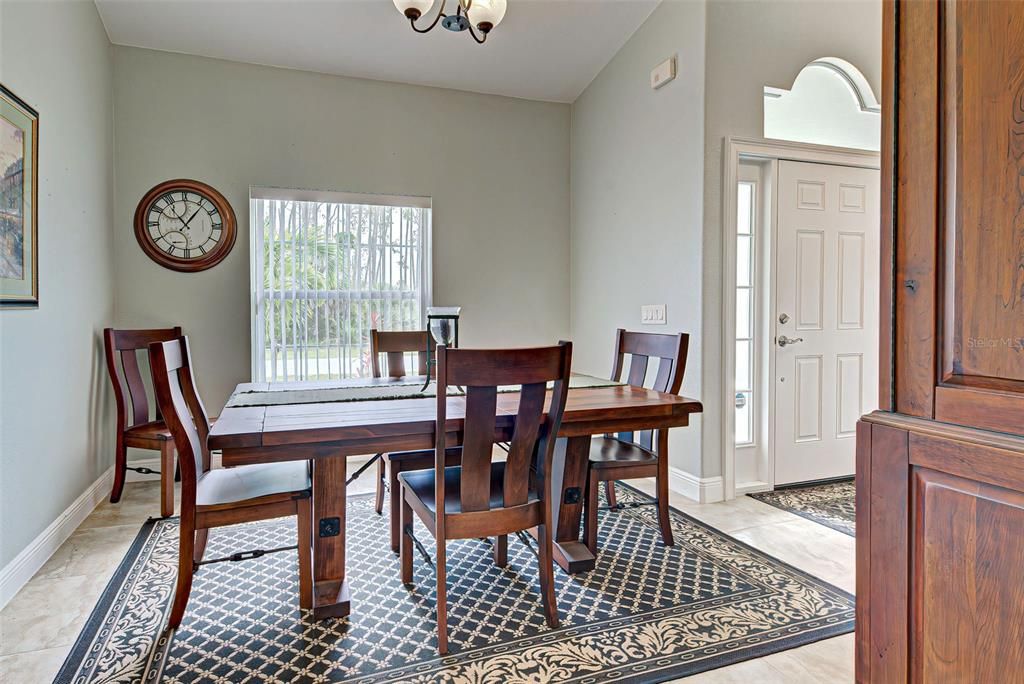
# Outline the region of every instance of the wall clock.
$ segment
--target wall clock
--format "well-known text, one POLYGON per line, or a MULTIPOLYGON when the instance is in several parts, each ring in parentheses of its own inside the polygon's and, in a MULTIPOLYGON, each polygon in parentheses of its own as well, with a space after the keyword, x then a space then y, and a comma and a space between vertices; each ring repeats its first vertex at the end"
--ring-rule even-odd
POLYGON ((167 268, 184 272, 193 272, 208 269, 221 262, 232 249, 236 236, 236 218, 232 208, 223 195, 209 185, 194 180, 176 179, 160 183, 144 195, 137 207, 134 219, 135 234, 141 248, 154 261, 167 268))

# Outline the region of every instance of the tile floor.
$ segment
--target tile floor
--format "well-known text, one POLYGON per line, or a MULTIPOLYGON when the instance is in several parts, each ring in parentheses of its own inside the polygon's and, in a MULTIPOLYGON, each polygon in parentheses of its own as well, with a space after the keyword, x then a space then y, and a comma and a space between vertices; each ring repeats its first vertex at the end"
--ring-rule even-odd
MULTIPOLYGON (((35 684, 52 680, 111 575, 119 563, 144 520, 158 511, 158 490, 155 482, 128 484, 120 504, 102 503, 11 602, 0 613, 0 681, 15 684, 35 684)), ((854 538, 746 497, 718 504, 698 504, 673 493, 671 505, 794 566, 830 582, 852 593, 854 589, 854 538)), ((756 684, 817 684, 853 681, 854 641, 850 634, 686 678, 687 684, 727 683, 756 684)), ((350 493, 371 492, 373 484, 372 468, 354 483, 350 493)), ((652 492, 653 482, 639 481, 633 484, 652 492)))

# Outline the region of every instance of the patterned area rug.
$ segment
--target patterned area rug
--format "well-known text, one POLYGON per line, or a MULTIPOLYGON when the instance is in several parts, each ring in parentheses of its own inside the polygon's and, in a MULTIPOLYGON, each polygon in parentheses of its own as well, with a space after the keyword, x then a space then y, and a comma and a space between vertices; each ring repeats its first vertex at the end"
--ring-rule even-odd
POLYGON ((853 480, 842 481, 808 486, 779 489, 775 491, 747 495, 760 501, 790 512, 851 536, 855 536, 855 484, 853 480))
MULTIPOLYGON (((562 628, 547 630, 541 611, 535 556, 516 537, 510 537, 508 568, 494 568, 487 542, 474 540, 449 543, 449 656, 440 659, 435 651, 434 570, 424 559, 416 557, 414 586, 401 585, 397 557, 389 550, 387 518, 374 514, 370 496, 349 499, 348 567, 354 610, 350 618, 316 622, 297 608, 297 561, 292 553, 273 554, 254 560, 205 566, 196 577, 185 620, 176 633, 163 632, 176 571, 177 521, 148 521, 102 597, 57 678, 56 682, 239 682, 243 681, 352 682, 657 682, 718 667, 853 631, 854 605, 851 595, 789 566, 679 512, 671 514, 676 546, 662 547, 653 505, 601 515, 598 567, 579 577, 555 571, 562 628)), ((216 557, 240 550, 292 544, 294 529, 290 519, 221 529, 211 533, 207 557, 216 557)), ((623 485, 619 499, 625 503, 647 498, 623 485)), ((426 543, 430 534, 421 528, 416 535, 426 543)))

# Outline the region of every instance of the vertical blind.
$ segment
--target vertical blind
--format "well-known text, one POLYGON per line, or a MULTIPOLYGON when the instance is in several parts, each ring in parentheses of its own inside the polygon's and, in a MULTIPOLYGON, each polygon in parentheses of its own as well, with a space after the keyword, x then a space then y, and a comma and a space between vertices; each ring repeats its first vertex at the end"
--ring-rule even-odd
POLYGON ((279 382, 368 376, 371 372, 369 341, 370 329, 393 330, 422 329, 430 294, 430 247, 431 211, 429 198, 252 188, 250 194, 253 328, 252 332, 253 376, 257 381, 279 382))

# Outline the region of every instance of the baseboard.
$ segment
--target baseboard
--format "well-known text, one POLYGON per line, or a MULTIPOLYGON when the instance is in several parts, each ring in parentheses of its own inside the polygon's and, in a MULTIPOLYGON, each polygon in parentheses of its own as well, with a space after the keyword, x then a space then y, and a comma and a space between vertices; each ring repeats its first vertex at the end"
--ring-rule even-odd
POLYGON ((39 535, 8 564, 0 570, 0 610, 4 607, 35 574, 99 504, 108 497, 113 483, 113 468, 110 468, 84 492, 39 535))
POLYGON ((754 480, 756 481, 737 483, 735 490, 737 496, 754 493, 759 493, 773 490, 772 485, 767 482, 754 480))
POLYGON ((707 478, 700 478, 688 472, 670 466, 669 471, 669 489, 700 503, 712 503, 724 500, 724 489, 723 478, 719 476, 707 478))

